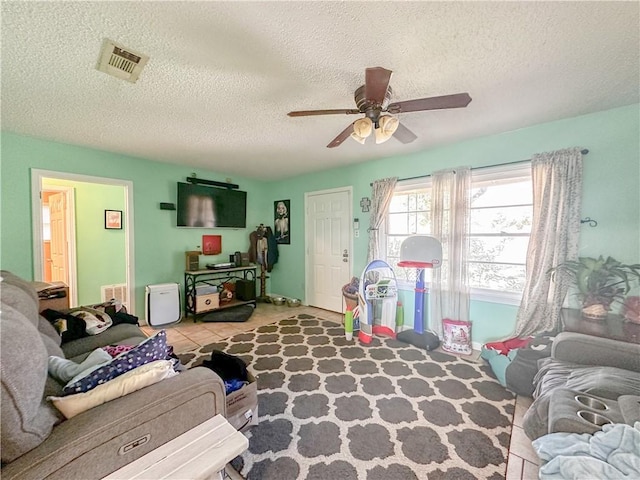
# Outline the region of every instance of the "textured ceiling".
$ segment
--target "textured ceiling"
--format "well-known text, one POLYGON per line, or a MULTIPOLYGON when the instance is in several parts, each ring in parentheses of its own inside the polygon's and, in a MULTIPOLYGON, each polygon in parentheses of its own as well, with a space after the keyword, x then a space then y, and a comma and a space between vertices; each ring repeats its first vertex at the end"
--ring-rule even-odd
POLYGON ((638 2, 110 2, 2 2, 1 91, 3 130, 166 162, 202 167, 233 175, 273 179, 428 149, 434 146, 639 102, 640 23, 638 2), (364 83, 364 68, 376 66, 392 70, 393 101, 468 92, 473 100, 468 108, 399 114, 400 121, 419 136, 415 142, 405 145, 394 139, 377 146, 370 137, 364 146, 348 138, 338 149, 325 146, 358 116, 339 115, 293 118, 286 115, 290 110, 354 108, 353 91, 364 83), (151 56, 135 85, 107 75, 95 69, 104 37, 151 56))

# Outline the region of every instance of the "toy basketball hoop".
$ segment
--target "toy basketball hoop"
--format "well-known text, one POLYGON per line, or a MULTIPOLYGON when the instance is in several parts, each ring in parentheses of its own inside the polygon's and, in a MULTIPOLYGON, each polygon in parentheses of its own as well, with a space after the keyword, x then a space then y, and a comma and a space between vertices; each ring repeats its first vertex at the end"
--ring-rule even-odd
POLYGON ((402 242, 400 250, 400 261, 397 265, 401 267, 410 268, 437 268, 441 266, 442 256, 442 247, 440 242, 433 237, 421 235, 415 235, 409 237, 402 242))
POLYGON ((420 347, 426 348, 427 341, 424 337, 424 316, 423 312, 424 302, 424 295, 427 291, 424 281, 424 270, 427 268, 440 268, 442 261, 442 245, 436 238, 423 235, 415 235, 407 238, 402 242, 400 250, 400 260, 397 265, 406 268, 415 268, 417 272, 415 289, 414 330, 406 330, 397 334, 397 339, 414 345, 420 347))

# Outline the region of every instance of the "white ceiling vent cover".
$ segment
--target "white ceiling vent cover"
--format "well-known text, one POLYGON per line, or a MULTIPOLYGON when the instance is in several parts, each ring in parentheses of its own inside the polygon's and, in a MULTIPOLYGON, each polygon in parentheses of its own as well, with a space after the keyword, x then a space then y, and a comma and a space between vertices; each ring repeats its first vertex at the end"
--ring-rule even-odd
POLYGON ((135 83, 148 60, 149 56, 134 51, 109 39, 105 39, 102 48, 97 68, 98 70, 124 80, 135 83))

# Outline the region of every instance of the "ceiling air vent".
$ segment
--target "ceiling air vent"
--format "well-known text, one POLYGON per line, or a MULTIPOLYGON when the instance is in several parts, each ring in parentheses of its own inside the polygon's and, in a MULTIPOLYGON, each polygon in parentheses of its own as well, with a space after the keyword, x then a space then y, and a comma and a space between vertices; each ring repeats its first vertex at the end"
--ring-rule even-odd
POLYGON ((148 56, 134 51, 109 39, 105 39, 102 48, 97 68, 98 70, 127 81, 135 83, 149 58, 148 56))

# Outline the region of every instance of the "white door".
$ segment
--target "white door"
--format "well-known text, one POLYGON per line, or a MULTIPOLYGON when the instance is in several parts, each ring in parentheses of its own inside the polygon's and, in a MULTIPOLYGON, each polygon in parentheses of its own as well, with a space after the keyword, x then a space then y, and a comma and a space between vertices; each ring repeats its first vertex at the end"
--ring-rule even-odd
POLYGON ((310 193, 306 195, 306 239, 307 243, 306 300, 308 305, 336 312, 342 312, 343 301, 341 287, 349 282, 351 273, 351 237, 350 233, 351 221, 351 189, 310 193))
POLYGON ((67 227, 66 220, 67 216, 66 207, 66 194, 62 192, 49 196, 51 238, 51 281, 62 281, 69 286, 68 257, 68 248, 67 227))

